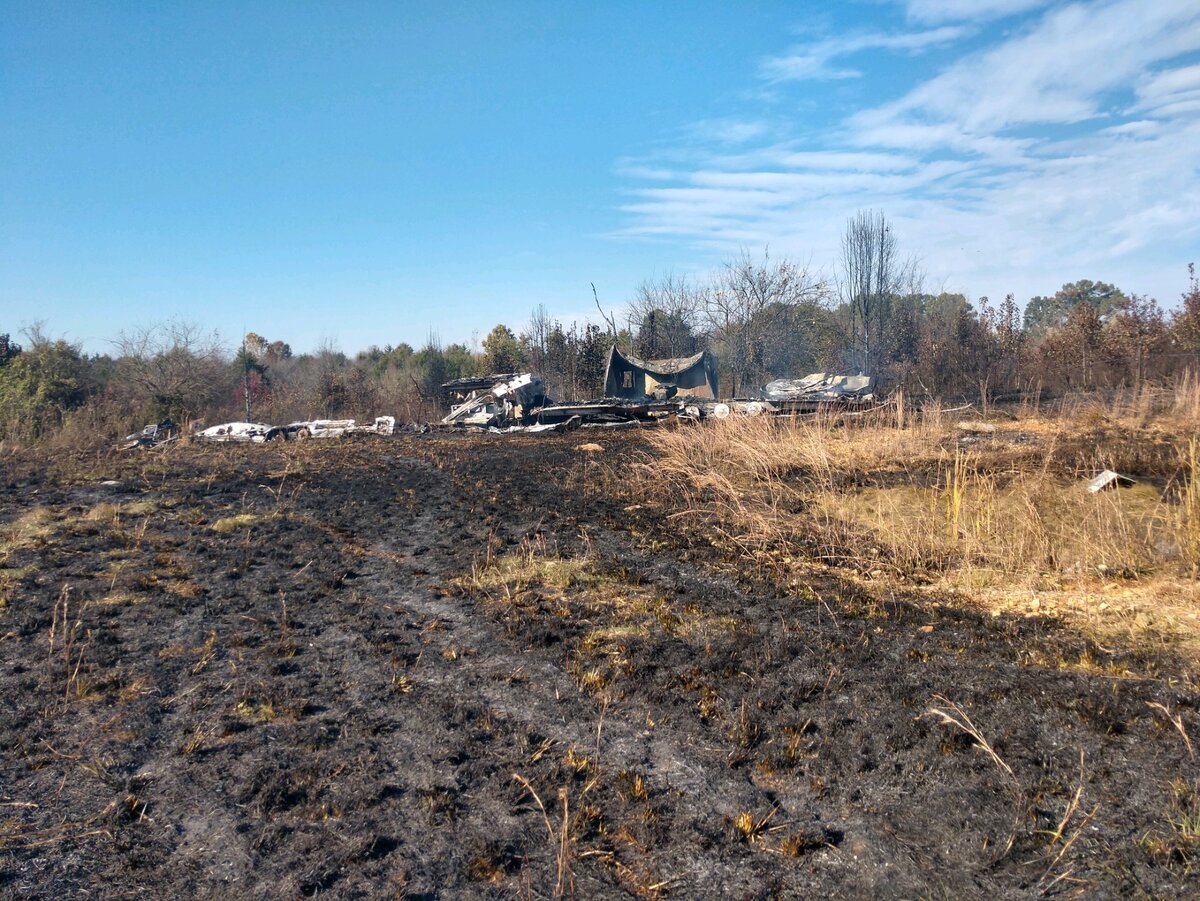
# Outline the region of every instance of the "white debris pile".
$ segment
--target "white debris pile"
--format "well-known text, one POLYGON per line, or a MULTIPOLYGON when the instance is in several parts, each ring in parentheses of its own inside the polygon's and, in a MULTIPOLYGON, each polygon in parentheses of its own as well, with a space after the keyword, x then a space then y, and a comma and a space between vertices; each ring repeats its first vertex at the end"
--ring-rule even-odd
POLYGON ((330 419, 318 419, 294 422, 282 427, 285 437, 301 440, 312 438, 339 438, 353 434, 364 434, 393 435, 395 430, 395 418, 391 416, 378 417, 369 425, 359 425, 355 419, 334 420, 330 419))
POLYGON ((241 422, 229 422, 209 427, 193 433, 193 439, 205 442, 222 443, 263 443, 281 436, 282 430, 276 427, 261 423, 241 422))
MULTIPOLYGON (((208 443, 263 443, 277 439, 341 438, 353 435, 373 435, 390 436, 395 433, 396 419, 392 416, 378 416, 370 424, 359 424, 355 419, 317 419, 297 421, 281 426, 245 421, 228 422, 191 431, 191 440, 208 443)), ((157 434, 151 432, 152 426, 128 439, 126 447, 153 446, 157 437, 157 443, 161 443, 164 430, 160 424, 157 434)))

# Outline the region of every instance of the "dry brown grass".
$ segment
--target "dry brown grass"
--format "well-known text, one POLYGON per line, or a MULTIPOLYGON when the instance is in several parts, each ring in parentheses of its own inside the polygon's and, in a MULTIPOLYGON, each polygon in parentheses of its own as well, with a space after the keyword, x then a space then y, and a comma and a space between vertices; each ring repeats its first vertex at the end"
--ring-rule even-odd
POLYGON ((239 530, 249 528, 259 523, 265 517, 255 514, 239 514, 219 519, 213 523, 211 527, 213 531, 224 534, 235 532, 239 530))
POLYGON ((21 514, 12 521, 0 527, 0 562, 4 562, 15 552, 34 546, 48 538, 54 531, 55 516, 49 509, 38 507, 21 514))
POLYGON ((1139 841, 1154 859, 1183 863, 1186 873, 1194 873, 1197 862, 1200 858, 1200 783, 1178 776, 1167 788, 1167 800, 1160 827, 1147 832, 1139 841))
POLYGON ((992 431, 981 431, 963 412, 905 411, 902 429, 895 409, 863 418, 826 415, 803 418, 744 417, 649 433, 652 451, 633 483, 636 494, 656 496, 675 521, 702 524, 716 544, 788 578, 814 565, 840 567, 875 585, 902 583, 964 593, 993 608, 1081 614, 1103 633, 1143 633, 1177 640, 1195 632, 1200 544, 1200 445, 1193 432, 1200 423, 1200 381, 1189 376, 1172 388, 1119 393, 1103 402, 1073 399, 1054 412, 1025 407, 991 414, 992 431), (1086 482, 1104 467, 1139 473, 1135 487, 1089 493, 1086 482))
POLYGON ((581 639, 580 649, 590 655, 620 655, 623 649, 655 632, 695 639, 736 629, 736 619, 669 600, 657 588, 639 582, 618 571, 607 571, 600 561, 587 553, 567 557, 540 540, 525 541, 510 553, 488 557, 476 565, 470 576, 451 581, 454 588, 479 596, 489 603, 509 607, 537 608, 563 616, 586 617, 592 626, 581 639))
POLYGON ((569 792, 565 787, 559 790, 558 796, 562 806, 562 811, 560 827, 556 830, 552 824, 547 810, 540 797, 529 780, 514 772, 512 778, 520 784, 535 802, 541 814, 554 854, 556 870, 556 878, 552 894, 552 898, 562 898, 568 895, 574 896, 574 879, 571 867, 571 861, 574 855, 574 842, 570 834, 569 792))

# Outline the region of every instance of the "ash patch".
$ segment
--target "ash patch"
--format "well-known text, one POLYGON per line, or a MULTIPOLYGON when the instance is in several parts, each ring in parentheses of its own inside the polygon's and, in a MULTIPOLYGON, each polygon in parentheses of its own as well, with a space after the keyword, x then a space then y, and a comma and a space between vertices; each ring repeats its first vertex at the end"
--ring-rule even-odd
POLYGON ((1191 809, 1195 765, 1165 709, 1195 736, 1197 695, 1185 664, 1163 657, 1154 669, 1178 678, 1120 678, 1105 674, 1106 651, 1041 619, 978 616, 902 598, 879 607, 832 574, 816 577, 802 598, 727 565, 702 538, 673 534, 650 509, 634 517, 603 488, 602 467, 639 451, 638 435, 604 436, 602 462, 577 447, 593 436, 520 439, 404 437, 366 446, 171 448, 158 459, 104 463, 122 491, 32 468, 0 493, 5 524, 31 517, 4 566, 23 572, 0 619, 0 688, 11 703, 0 729, 0 887, 16 896, 92 894, 145 884, 200 897, 551 895, 557 887, 580 896, 877 895, 1194 894, 1194 849, 1174 823, 1191 809), (939 695, 959 707, 1012 776, 966 731, 927 714, 939 695), (483 574, 532 552, 538 561, 567 561, 564 572, 483 574), (1086 656, 1099 663, 1089 672, 1053 664, 1086 656))

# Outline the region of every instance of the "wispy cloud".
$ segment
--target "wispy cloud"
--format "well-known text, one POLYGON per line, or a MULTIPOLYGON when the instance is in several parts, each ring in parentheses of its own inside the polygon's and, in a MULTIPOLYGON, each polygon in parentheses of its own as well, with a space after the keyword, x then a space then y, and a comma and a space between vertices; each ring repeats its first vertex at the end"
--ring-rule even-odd
POLYGON ((929 24, 951 21, 966 21, 981 22, 1003 18, 1030 11, 1045 6, 1051 0, 905 0, 904 4, 909 18, 914 21, 929 24))
POLYGON ((969 29, 959 26, 945 26, 931 30, 893 34, 874 32, 832 37, 793 47, 786 54, 767 58, 760 65, 760 76, 773 83, 807 80, 833 80, 859 77, 862 73, 856 69, 837 66, 835 60, 869 50, 885 50, 919 52, 930 47, 955 41, 969 34, 969 29))
POLYGON ((1138 100, 1133 110, 1159 116, 1172 116, 1200 112, 1200 64, 1162 70, 1147 77, 1136 88, 1138 100))
POLYGON ((691 135, 702 140, 708 140, 723 144, 740 144, 765 136, 770 130, 769 124, 761 120, 749 120, 734 118, 702 120, 692 124, 688 130, 691 135))
POLYGON ((988 50, 968 55, 894 103, 860 114, 852 124, 867 125, 878 138, 880 125, 935 121, 954 123, 969 133, 994 134, 1004 129, 1031 124, 1069 123, 1109 114, 1110 93, 1128 90, 1151 66, 1200 47, 1200 7, 1190 0, 1159 0, 1150 6, 1134 0, 1117 2, 1087 6, 1076 4, 1047 13, 1036 26, 988 50))
MULTIPOLYGON (((893 101, 853 111, 832 131, 805 142, 747 142, 732 154, 727 148, 691 146, 690 164, 672 166, 671 178, 640 180, 630 188, 628 233, 679 238, 720 251, 761 244, 833 261, 840 224, 857 209, 883 206, 908 246, 923 256, 927 270, 947 276, 952 286, 978 293, 1045 292, 1072 278, 1134 279, 1126 289, 1172 294, 1158 286, 1178 283, 1200 228, 1191 199, 1200 195, 1200 12, 1193 0, 1111 0, 1067 5, 1024 17, 1014 29, 990 35, 991 43, 955 60, 893 101), (1164 261, 1180 270, 1164 277, 1164 261)), ((933 21, 967 4, 912 0, 909 15, 933 21)), ((796 71, 822 71, 845 53, 824 49, 796 71)), ((995 1, 981 5, 1014 13, 1039 4, 995 1)))

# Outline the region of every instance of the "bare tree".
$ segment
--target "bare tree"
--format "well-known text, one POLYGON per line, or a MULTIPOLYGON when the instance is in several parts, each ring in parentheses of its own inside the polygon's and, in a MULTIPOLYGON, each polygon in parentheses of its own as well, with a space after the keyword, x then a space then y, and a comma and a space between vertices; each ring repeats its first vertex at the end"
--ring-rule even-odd
POLYGON ((597 290, 594 284, 590 282, 596 306, 603 320, 609 328, 611 338, 614 343, 618 340, 618 331, 616 325, 616 320, 614 314, 606 313, 599 300, 597 290))
POLYGON ((192 323, 176 320, 121 332, 113 343, 120 357, 120 375, 142 400, 154 406, 157 415, 193 416, 210 404, 229 378, 225 348, 217 332, 209 332, 192 323))
POLYGON ((889 324, 895 299, 903 294, 920 294, 920 279, 916 264, 911 258, 903 261, 898 256, 896 238, 882 211, 861 211, 849 220, 842 240, 841 285, 842 296, 849 309, 849 362, 864 371, 878 372, 887 360, 888 350, 889 324))
POLYGON ((521 337, 529 358, 530 367, 538 374, 544 374, 547 362, 548 346, 549 335, 556 324, 552 319, 545 305, 540 303, 532 312, 530 319, 525 331, 521 337))
POLYGON ((627 309, 627 321, 630 332, 635 336, 637 353, 649 358, 676 358, 694 354, 705 337, 700 333, 703 311, 707 303, 707 295, 711 289, 707 284, 690 282, 686 277, 671 274, 657 281, 644 281, 627 309))
POLYGON ((349 398, 347 390, 347 359, 334 340, 327 337, 320 341, 314 355, 310 383, 307 387, 306 398, 310 408, 319 411, 320 415, 331 417, 342 414, 349 398))
POLYGON ((746 255, 725 265, 712 286, 704 295, 703 319, 724 365, 732 377, 734 395, 745 393, 755 383, 779 374, 790 365, 779 359, 782 350, 787 355, 806 346, 829 290, 825 280, 805 267, 787 260, 774 261, 766 253, 759 262, 746 255))

